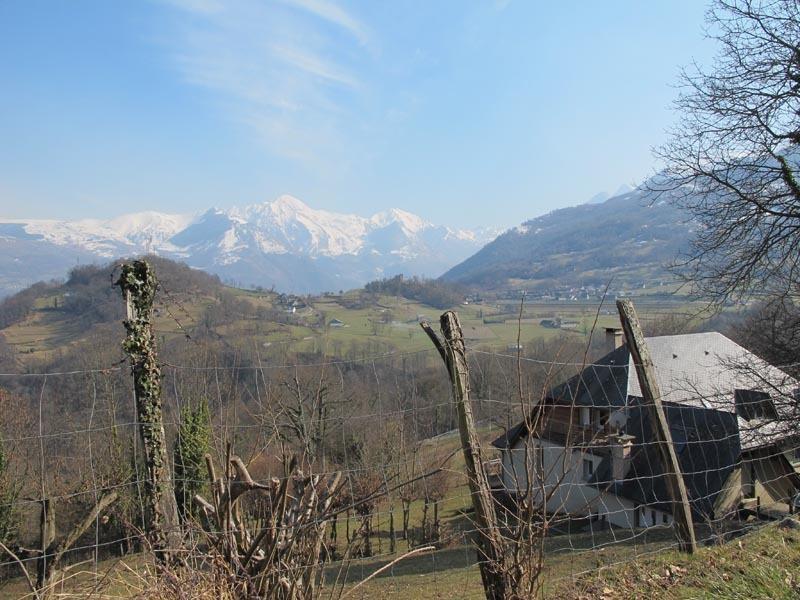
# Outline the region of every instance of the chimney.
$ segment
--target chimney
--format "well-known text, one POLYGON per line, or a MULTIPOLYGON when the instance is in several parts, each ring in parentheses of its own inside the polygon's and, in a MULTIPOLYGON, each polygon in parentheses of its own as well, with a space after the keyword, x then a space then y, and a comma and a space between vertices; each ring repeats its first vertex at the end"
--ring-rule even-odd
POLYGON ((606 352, 609 353, 623 345, 623 332, 621 328, 610 327, 606 327, 605 330, 606 352))
POLYGON ((624 479, 630 466, 630 459, 631 451, 634 439, 634 436, 623 434, 613 434, 608 436, 608 439, 611 451, 611 472, 613 480, 618 481, 624 479))

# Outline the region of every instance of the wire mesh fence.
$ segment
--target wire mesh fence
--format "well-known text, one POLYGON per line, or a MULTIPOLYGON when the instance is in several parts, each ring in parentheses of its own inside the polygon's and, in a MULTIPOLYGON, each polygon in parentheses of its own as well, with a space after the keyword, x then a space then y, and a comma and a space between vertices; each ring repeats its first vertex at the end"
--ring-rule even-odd
MULTIPOLYGON (((318 548, 302 555, 315 563, 274 564, 279 575, 313 567, 314 597, 359 597, 406 592, 409 585, 482 594, 474 538, 485 533, 476 527, 449 382, 434 350, 344 359, 317 358, 296 364, 263 364, 253 360, 221 365, 208 355, 192 364, 162 364, 162 392, 172 487, 178 496, 183 565, 200 574, 215 573, 232 551, 301 524, 304 532, 313 530, 318 548), (246 479, 231 463, 237 456, 258 491, 225 508, 225 494, 246 479), (302 517, 275 516, 284 493, 309 511, 302 517), (205 454, 218 471, 209 478, 205 454), (220 509, 240 514, 222 520, 220 509)), ((622 347, 594 362, 539 360, 477 348, 468 348, 473 407, 502 532, 513 552, 509 566, 537 574, 530 588, 554 592, 560 585, 605 567, 647 557, 678 547, 671 497, 663 483, 667 467, 661 463, 631 361, 622 347)), ((2 465, 0 575, 9 594, 34 594, 24 584, 23 571, 33 580, 42 561, 54 558, 62 543, 88 515, 92 521, 60 556, 57 583, 62 591, 78 584, 101 595, 111 587, 144 592, 148 549, 145 483, 133 387, 128 366, 116 364, 103 369, 1 374, 2 465), (44 513, 55 522, 51 540, 45 537, 44 513), (94 515, 92 510, 113 491, 115 500, 94 515)), ((769 367, 725 338, 703 335, 652 338, 666 413, 700 544, 720 543, 794 511, 800 480, 794 469, 798 458, 798 385, 780 367, 769 367)), ((241 579, 246 571, 239 565, 227 575, 241 579)), ((274 549, 288 542, 276 538, 274 549)))

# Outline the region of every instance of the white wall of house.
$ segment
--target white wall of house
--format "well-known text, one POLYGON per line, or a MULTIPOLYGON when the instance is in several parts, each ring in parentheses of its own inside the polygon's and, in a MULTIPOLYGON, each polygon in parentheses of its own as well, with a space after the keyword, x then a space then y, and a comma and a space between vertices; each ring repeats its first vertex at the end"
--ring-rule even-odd
POLYGON ((630 529, 669 525, 673 523, 672 516, 668 513, 663 512, 649 506, 643 505, 637 506, 631 501, 611 493, 601 492, 592 504, 592 513, 600 520, 607 521, 615 526, 630 529), (639 514, 637 520, 637 510, 639 514))
POLYGON ((503 485, 511 493, 527 492, 527 473, 535 474, 530 492, 537 503, 541 504, 543 496, 552 492, 545 507, 547 512, 569 514, 577 517, 594 516, 618 527, 633 528, 637 525, 636 510, 639 510, 638 527, 662 526, 673 522, 671 515, 646 506, 636 507, 633 502, 585 484, 603 459, 591 453, 578 450, 566 451, 564 447, 547 440, 532 438, 519 439, 512 449, 502 451, 503 485), (526 452, 526 442, 530 442, 526 452))
POLYGON ((564 512, 577 515, 589 515, 591 502, 600 494, 598 490, 591 486, 584 485, 601 461, 601 457, 582 451, 566 452, 563 446, 544 440, 532 438, 526 452, 525 439, 519 440, 513 448, 503 452, 503 485, 511 492, 525 492, 528 488, 528 473, 536 474, 536 478, 531 483, 531 494, 537 504, 542 504, 543 499, 547 498, 545 509, 549 512, 564 512))

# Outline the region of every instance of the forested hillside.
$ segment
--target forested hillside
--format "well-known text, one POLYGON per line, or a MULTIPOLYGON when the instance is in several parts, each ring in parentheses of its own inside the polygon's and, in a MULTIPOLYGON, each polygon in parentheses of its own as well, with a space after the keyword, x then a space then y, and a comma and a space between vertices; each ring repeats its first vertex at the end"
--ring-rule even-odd
POLYGON ((564 285, 603 285, 614 277, 615 283, 644 284, 670 277, 665 267, 687 249, 692 229, 689 215, 661 199, 653 204, 652 198, 637 190, 608 200, 600 204, 588 204, 557 210, 526 222, 506 232, 465 261, 450 270, 441 278, 446 281, 486 288, 500 288, 511 285, 526 285, 530 287, 552 287, 564 285))

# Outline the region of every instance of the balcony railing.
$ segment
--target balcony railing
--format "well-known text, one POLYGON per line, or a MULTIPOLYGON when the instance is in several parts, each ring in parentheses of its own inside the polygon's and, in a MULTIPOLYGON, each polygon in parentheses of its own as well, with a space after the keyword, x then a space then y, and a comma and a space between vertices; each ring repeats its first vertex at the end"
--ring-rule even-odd
POLYGON ((604 428, 595 422, 588 425, 552 418, 548 418, 541 424, 536 433, 537 437, 545 438, 564 446, 585 446, 605 443, 606 437, 606 432, 604 428))

